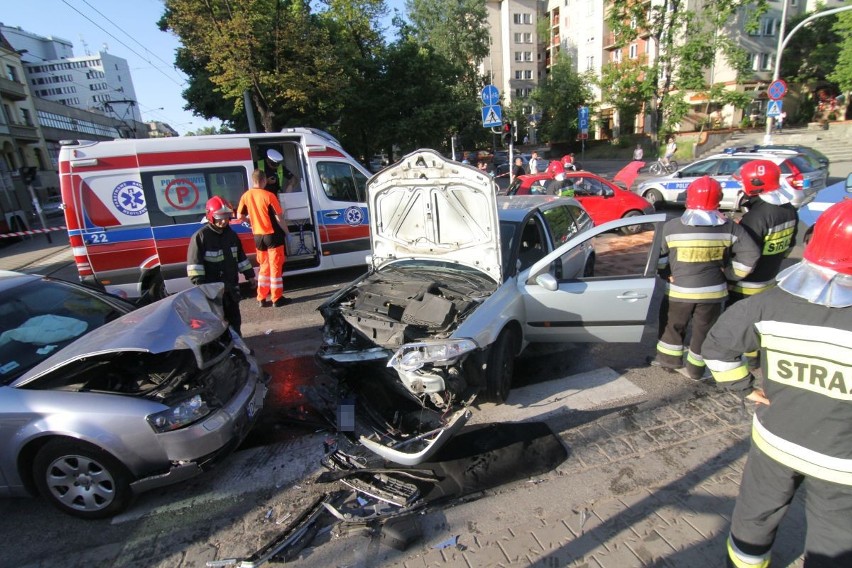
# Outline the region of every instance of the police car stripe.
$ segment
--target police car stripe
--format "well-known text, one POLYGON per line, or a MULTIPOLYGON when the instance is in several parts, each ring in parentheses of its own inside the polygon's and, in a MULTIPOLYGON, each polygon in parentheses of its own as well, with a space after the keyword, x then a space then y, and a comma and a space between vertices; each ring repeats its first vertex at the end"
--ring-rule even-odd
POLYGON ((837 458, 819 453, 779 437, 767 430, 755 416, 753 421, 752 438, 756 446, 769 457, 807 476, 812 476, 827 481, 852 486, 852 459, 837 458))

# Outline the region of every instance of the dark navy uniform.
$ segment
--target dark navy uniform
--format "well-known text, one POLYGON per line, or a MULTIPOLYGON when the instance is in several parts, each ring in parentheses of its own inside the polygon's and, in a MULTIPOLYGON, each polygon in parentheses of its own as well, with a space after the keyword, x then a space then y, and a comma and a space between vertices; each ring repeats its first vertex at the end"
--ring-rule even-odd
POLYGON ((254 270, 244 251, 236 233, 228 225, 220 232, 206 222, 190 239, 187 257, 187 273, 193 284, 220 282, 225 284, 223 306, 225 318, 238 334, 241 334, 241 316, 239 308, 240 295, 238 285, 238 275, 242 272, 247 280, 254 279, 254 270))

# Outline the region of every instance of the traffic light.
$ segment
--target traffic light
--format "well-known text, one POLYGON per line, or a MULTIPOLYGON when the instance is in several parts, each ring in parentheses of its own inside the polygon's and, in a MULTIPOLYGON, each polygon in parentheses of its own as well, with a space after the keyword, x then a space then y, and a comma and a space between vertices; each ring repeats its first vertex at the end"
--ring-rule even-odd
POLYGON ((510 145, 514 137, 513 127, 510 121, 503 124, 502 130, 501 139, 504 146, 510 145))
POLYGON ((19 170, 22 180, 25 185, 30 185, 35 179, 37 172, 37 167, 20 167, 19 170))

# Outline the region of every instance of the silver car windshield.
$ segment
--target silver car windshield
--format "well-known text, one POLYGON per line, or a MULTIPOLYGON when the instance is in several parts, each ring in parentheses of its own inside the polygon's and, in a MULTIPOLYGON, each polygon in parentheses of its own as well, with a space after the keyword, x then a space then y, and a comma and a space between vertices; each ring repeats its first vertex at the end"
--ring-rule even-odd
POLYGON ((0 292, 0 384, 8 384, 42 361, 85 334, 126 313, 131 308, 122 309, 118 301, 114 304, 82 288, 60 282, 45 280, 35 280, 0 292))

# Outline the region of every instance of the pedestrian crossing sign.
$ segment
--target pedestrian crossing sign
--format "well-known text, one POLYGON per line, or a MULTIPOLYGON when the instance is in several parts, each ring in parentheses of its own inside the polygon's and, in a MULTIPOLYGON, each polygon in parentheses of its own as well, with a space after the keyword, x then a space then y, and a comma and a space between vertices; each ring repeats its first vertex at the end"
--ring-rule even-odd
POLYGON ((500 105, 489 105, 482 107, 482 123, 484 128, 497 127, 502 126, 502 109, 500 105))
POLYGON ((769 100, 768 102, 766 115, 769 117, 776 117, 781 115, 782 111, 782 100, 769 100))

